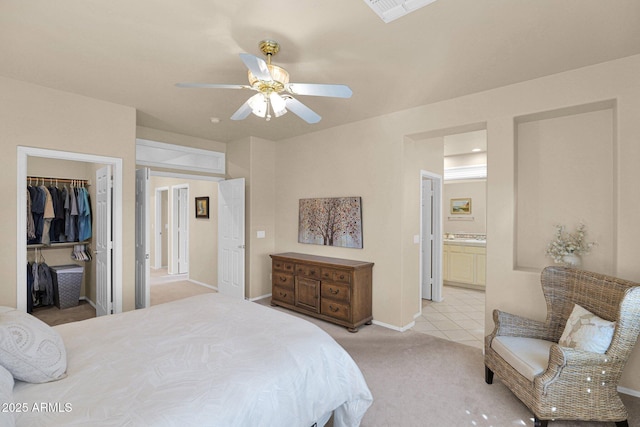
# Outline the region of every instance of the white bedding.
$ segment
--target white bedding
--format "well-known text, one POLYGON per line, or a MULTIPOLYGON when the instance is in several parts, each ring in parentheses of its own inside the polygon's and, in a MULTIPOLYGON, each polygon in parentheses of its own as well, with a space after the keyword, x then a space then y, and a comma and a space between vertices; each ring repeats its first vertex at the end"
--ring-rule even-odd
POLYGON ((16 404, 26 403, 27 412, 16 414, 17 426, 271 426, 306 427, 326 421, 328 414, 334 409, 334 426, 357 426, 372 401, 372 396, 358 367, 348 354, 328 334, 309 322, 264 306, 215 294, 206 294, 145 309, 57 326, 66 346, 68 362, 67 377, 58 381, 41 384, 33 384, 16 381, 13 398, 16 404), (48 404, 43 412, 33 411, 33 405, 48 404))

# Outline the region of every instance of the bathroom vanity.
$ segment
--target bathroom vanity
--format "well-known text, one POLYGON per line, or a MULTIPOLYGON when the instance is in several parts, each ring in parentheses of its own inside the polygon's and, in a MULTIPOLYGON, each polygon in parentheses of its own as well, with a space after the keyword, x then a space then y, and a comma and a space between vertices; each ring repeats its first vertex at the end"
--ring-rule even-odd
POLYGON ((486 278, 486 240, 482 240, 473 238, 468 239, 462 238, 445 238, 443 248, 443 276, 444 284, 457 286, 481 290, 485 290, 486 278))

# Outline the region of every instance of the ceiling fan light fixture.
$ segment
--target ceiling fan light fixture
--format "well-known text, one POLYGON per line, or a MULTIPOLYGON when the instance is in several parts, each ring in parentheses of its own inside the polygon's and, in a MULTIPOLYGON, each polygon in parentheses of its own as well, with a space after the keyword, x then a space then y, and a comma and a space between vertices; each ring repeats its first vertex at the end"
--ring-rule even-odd
POLYGON ((250 98, 247 102, 251 109, 253 114, 259 117, 264 118, 267 112, 267 104, 268 102, 266 98, 263 93, 257 93, 250 98))
POLYGON ((287 112, 286 107, 286 103, 284 99, 278 94, 273 92, 269 95, 269 99, 271 103, 271 107, 276 117, 279 117, 283 115, 287 112))
POLYGON ((289 81, 289 73, 283 68, 275 65, 267 64, 268 69, 271 76, 271 80, 261 80, 254 75, 249 69, 248 72, 248 78, 250 86, 259 91, 265 91, 270 90, 276 92, 280 92, 284 90, 289 81))

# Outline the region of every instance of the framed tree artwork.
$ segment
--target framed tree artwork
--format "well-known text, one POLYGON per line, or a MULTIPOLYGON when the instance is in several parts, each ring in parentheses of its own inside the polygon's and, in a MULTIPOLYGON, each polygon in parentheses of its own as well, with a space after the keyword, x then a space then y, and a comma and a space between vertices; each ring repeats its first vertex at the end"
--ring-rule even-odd
POLYGON ((353 248, 363 248, 362 229, 362 218, 361 197, 341 197, 339 198, 315 198, 299 200, 299 232, 298 241, 302 243, 353 248))

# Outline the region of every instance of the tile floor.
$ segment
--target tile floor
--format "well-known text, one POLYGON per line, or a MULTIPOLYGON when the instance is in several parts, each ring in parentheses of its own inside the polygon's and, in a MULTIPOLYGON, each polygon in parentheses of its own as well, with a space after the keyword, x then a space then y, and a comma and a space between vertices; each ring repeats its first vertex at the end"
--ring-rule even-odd
POLYGON ((427 300, 423 300, 422 315, 415 319, 415 325, 412 330, 483 349, 484 329, 485 293, 480 291, 450 286, 443 286, 443 302, 434 302, 427 300))

